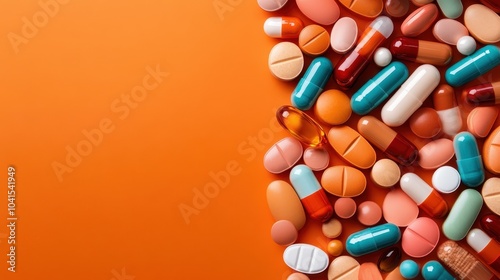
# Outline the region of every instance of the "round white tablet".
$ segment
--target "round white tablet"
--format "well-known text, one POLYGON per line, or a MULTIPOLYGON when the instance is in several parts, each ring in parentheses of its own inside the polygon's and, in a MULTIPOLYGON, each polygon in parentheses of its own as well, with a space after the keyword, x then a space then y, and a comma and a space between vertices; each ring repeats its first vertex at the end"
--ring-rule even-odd
POLYGON ((381 67, 385 67, 386 66, 392 61, 392 55, 388 48, 381 47, 377 49, 374 54, 374 60, 375 64, 381 67))
POLYGON ((458 41, 456 46, 457 46, 458 51, 462 54, 467 56, 468 55, 472 54, 476 49, 476 42, 474 38, 470 36, 462 36, 458 41))
POLYGON ((459 172, 454 168, 450 166, 442 166, 435 171, 432 177, 432 184, 437 191, 446 194, 454 192, 459 187, 461 180, 459 172))

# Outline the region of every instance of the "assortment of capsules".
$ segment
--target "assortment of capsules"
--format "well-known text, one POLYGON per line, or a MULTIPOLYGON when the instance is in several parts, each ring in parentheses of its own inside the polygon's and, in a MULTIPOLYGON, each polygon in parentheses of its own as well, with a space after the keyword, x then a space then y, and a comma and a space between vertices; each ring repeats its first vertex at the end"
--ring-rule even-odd
POLYGON ((283 105, 276 112, 277 121, 290 135, 274 143, 264 155, 264 168, 272 174, 283 174, 267 186, 267 202, 275 222, 271 229, 271 237, 276 244, 284 246, 283 261, 295 272, 288 275, 287 280, 307 280, 313 274, 326 274, 329 280, 340 279, 496 279, 500 272, 500 126, 496 127, 500 97, 500 80, 484 82, 493 79, 489 71, 500 71, 500 3, 494 0, 483 0, 464 5, 460 0, 295 0, 302 17, 279 15, 288 0, 258 0, 258 5, 271 16, 264 22, 264 33, 271 37, 281 39, 269 52, 268 69, 278 80, 298 82, 290 96, 290 105, 283 105), (297 243, 299 232, 306 224, 306 218, 321 223, 321 231, 329 241, 327 245, 297 243), (360 199, 367 188, 380 188, 386 192, 382 203, 360 199), (343 224, 346 219, 355 219, 363 228, 342 239, 343 224), (341 14, 352 14, 372 22, 362 30, 355 19, 341 14), (359 257, 370 254, 378 255, 378 262, 358 263, 359 257), (368 78, 365 70, 374 63, 379 71, 368 78), (432 254, 437 258, 420 265, 418 260, 432 254), (432 172, 431 181, 419 174, 419 170, 432 172), (425 40, 420 37, 425 33, 434 35, 435 40, 425 40), (453 193, 457 199, 450 205, 445 198, 453 193), (339 157, 341 164, 332 164, 333 157, 339 157), (410 131, 401 132, 404 124, 410 131), (410 132, 417 141, 407 136, 410 132))

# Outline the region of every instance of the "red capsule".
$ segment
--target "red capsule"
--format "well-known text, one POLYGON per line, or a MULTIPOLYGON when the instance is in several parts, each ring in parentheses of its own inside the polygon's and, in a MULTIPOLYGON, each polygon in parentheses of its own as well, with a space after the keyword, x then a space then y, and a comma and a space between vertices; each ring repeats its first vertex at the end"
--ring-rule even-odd
POLYGON ((477 106, 486 105, 486 106, 491 105, 500 104, 500 81, 498 82, 481 84, 464 89, 464 93, 466 96, 466 101, 469 103, 477 106))
POLYGON ((482 215, 480 222, 481 226, 486 233, 497 240, 498 241, 500 241, 500 218, 498 215, 492 214, 488 214, 483 216, 482 215))

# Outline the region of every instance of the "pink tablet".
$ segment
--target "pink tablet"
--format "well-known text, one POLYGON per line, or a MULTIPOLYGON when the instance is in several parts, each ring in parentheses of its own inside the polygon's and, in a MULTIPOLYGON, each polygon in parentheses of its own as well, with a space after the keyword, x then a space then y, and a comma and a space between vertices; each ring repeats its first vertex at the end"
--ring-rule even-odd
POLYGON ((438 225, 432 219, 425 217, 421 217, 410 223, 403 233, 402 238, 402 248, 405 253, 410 256, 415 258, 419 258, 424 257, 431 253, 434 249, 439 241, 440 235, 440 231, 438 225))

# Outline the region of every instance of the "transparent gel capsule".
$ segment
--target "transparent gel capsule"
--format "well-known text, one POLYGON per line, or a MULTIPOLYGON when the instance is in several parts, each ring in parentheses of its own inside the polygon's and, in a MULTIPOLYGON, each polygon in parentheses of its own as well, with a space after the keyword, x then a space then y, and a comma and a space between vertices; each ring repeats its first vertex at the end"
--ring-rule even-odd
POLYGON ((305 144, 309 146, 314 147, 320 146, 326 143, 327 141, 326 135, 324 131, 318 123, 305 113, 291 106, 281 106, 277 111, 276 115, 277 119, 281 126, 291 133, 295 137, 300 141, 305 144))
POLYGON ((401 260, 402 254, 401 249, 397 248, 399 247, 393 247, 395 248, 390 248, 383 252, 380 256, 378 260, 378 267, 380 271, 388 273, 395 269, 399 264, 401 260))

